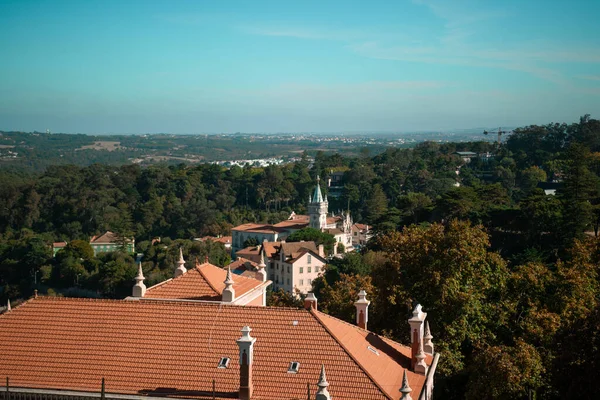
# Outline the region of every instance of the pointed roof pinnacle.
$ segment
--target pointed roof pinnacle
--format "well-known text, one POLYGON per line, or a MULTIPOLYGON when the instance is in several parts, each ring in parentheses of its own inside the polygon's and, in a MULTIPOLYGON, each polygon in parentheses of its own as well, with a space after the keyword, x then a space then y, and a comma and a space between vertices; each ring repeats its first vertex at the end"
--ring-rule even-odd
POLYGON ((412 390, 409 385, 406 370, 404 370, 402 387, 401 387, 400 391, 402 394, 401 400, 410 400, 412 399, 410 395, 412 391, 412 390))
POLYGON ((138 264, 138 272, 136 277, 135 278, 136 282, 141 282, 145 280, 145 278, 143 274, 142 265, 141 260, 138 264))
POLYGON ((260 254, 260 258, 258 267, 260 268, 264 268, 266 267, 265 258, 265 253, 264 244, 261 248, 260 254))
POLYGON ((321 192, 320 183, 320 179, 318 175, 317 176, 317 184, 313 195, 312 202, 313 203, 319 203, 324 202, 324 200, 321 192))
POLYGON ((433 336, 431 334, 428 321, 426 321, 425 324, 424 338, 425 340, 429 340, 433 339, 433 336))
POLYGON ((231 270, 229 266, 227 269, 226 281, 225 279, 224 283, 225 283, 227 288, 230 288, 234 283, 233 278, 232 280, 231 270))
POLYGON ((324 364, 322 364, 319 381, 317 385, 319 386, 320 390, 329 386, 329 384, 326 379, 326 376, 324 364))
POLYGON ((178 262, 177 260, 177 265, 178 265, 175 271, 174 276, 177 277, 186 273, 188 271, 185 267, 185 261, 183 257, 182 247, 180 247, 180 254, 178 262))
POLYGON ((7 312, 11 311, 11 304, 9 299, 7 302, 7 310, 6 310, 7 312))

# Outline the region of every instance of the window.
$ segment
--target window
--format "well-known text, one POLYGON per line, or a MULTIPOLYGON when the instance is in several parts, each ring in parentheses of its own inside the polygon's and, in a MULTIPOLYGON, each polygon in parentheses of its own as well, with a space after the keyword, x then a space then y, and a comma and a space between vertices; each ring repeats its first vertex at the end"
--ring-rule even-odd
POLYGON ((303 279, 300 279, 299 281, 299 285, 302 286, 304 285, 304 283, 303 279))
POLYGON ((230 358, 224 357, 222 357, 219 362, 218 367, 219 368, 227 368, 229 364, 230 360, 230 358))
POLYGON ((307 279, 307 284, 310 285, 311 285, 311 279, 307 279))
POLYGON ((318 273, 319 271, 319 266, 315 266, 315 273, 318 273))
POLYGON ((354 236, 358 236, 358 232, 354 232, 354 236))
POLYGON ((299 273, 302 274, 303 272, 303 267, 300 267, 299 269, 299 273))
POLYGON ((306 272, 311 273, 312 272, 311 269, 311 267, 308 267, 308 271, 306 272))
POLYGON ((290 272, 290 267, 288 264, 287 271, 289 274, 290 272))
POLYGON ((290 280, 291 279, 287 278, 287 285, 290 285, 290 280))
POLYGON ((310 264, 311 264, 312 256, 309 254, 307 257, 307 263, 310 264))
POLYGON ((299 368, 300 364, 301 363, 297 362, 294 361, 290 363, 289 368, 287 372, 290 373, 298 373, 299 368))
POLYGON ((270 264, 270 269, 274 269, 274 264, 272 261, 270 264))

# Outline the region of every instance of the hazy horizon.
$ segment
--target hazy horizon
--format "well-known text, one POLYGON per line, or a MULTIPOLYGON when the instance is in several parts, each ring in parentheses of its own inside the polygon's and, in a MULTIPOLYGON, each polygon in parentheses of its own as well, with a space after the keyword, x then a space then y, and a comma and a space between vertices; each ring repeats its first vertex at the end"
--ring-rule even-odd
POLYGON ((592 16, 600 14, 600 1, 506 1, 498 4, 474 0, 459 0, 451 3, 439 0, 374 1, 369 3, 340 1, 295 3, 278 1, 166 2, 128 1, 80 2, 70 0, 46 2, 0 0, 0 46, 3 56, 0 71, 0 129, 8 131, 46 131, 59 133, 118 134, 170 133, 175 134, 262 133, 427 132, 528 125, 578 121, 580 116, 600 109, 600 29, 592 16))

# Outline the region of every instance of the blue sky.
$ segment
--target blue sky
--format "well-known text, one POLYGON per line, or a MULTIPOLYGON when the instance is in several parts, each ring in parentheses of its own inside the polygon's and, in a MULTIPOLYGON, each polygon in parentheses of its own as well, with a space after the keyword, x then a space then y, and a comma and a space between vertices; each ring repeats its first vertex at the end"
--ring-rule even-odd
POLYGON ((586 112, 600 118, 600 1, 526 0, 481 1, 469 0, 325 1, 202 1, 110 1, 62 1, 0 0, 0 130, 51 130, 55 132, 110 133, 170 132, 174 133, 269 132, 410 131, 505 126, 575 121, 586 112))

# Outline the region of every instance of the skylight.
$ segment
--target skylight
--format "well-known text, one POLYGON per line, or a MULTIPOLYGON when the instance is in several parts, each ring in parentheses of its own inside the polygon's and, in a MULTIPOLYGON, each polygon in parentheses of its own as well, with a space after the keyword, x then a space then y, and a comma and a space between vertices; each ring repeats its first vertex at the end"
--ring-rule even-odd
POLYGON ((300 364, 299 362, 294 361, 290 363, 289 368, 287 372, 290 373, 298 373, 299 368, 300 364))
POLYGON ((227 368, 229 364, 230 360, 230 358, 226 357, 222 357, 219 362, 218 367, 219 368, 227 368))
POLYGON ((379 352, 374 348, 370 346, 367 347, 368 349, 369 350, 375 354, 379 356, 379 352))

